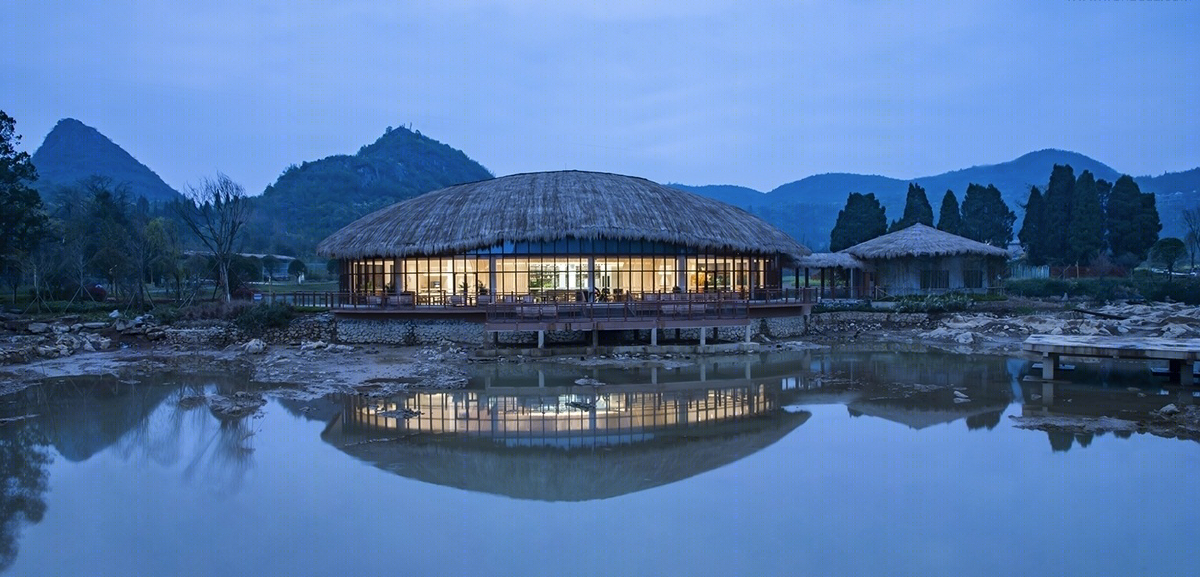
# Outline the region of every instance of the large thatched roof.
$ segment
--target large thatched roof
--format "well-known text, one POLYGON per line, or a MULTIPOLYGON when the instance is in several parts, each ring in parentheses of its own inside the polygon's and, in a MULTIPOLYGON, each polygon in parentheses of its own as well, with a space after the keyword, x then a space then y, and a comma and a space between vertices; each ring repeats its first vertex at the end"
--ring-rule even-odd
POLYGON ((943 256, 965 254, 1008 258, 1008 254, 1006 250, 939 230, 923 224, 915 224, 904 229, 875 238, 845 249, 841 251, 862 259, 882 259, 902 257, 943 256))
POLYGON ((731 251, 755 253, 782 253, 796 259, 811 252, 781 231, 741 209, 640 178, 604 173, 566 171, 520 174, 449 187, 410 199, 365 216, 323 240, 317 252, 326 257, 353 258, 448 254, 510 242, 535 242, 567 238, 644 240, 673 243, 705 251, 731 251))

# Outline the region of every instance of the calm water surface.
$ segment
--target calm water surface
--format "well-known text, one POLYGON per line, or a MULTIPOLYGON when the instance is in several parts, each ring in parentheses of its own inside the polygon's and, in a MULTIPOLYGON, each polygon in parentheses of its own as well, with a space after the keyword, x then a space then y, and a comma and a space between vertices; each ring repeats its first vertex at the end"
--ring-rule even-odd
POLYGON ((1002 357, 839 350, 715 359, 684 369, 599 370, 557 365, 477 365, 468 391, 415 393, 384 399, 341 397, 302 401, 273 394, 258 416, 222 423, 204 407, 179 402, 191 395, 253 388, 237 378, 163 375, 159 382, 61 381, 0 399, 0 417, 27 417, 0 425, 0 573, 15 575, 331 575, 335 574, 516 575, 766 574, 1035 575, 1194 574, 1195 476, 1200 467, 1200 443, 1145 436, 1051 434, 1013 428, 1009 416, 1027 413, 1113 414, 1113 405, 1175 402, 1143 368, 1105 365, 1081 368, 1047 408, 1038 386, 1022 385, 1026 362, 1002 357), (574 383, 585 376, 609 384, 599 389, 574 383), (906 392, 888 383, 940 385, 906 392), (945 385, 957 386, 971 400, 960 403, 945 385))

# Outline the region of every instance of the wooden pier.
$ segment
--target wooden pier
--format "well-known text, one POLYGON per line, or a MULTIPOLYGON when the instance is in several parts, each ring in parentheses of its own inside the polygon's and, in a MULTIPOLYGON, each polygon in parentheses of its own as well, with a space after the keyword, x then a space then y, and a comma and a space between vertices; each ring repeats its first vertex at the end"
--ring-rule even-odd
POLYGON ((1060 367, 1059 360, 1062 356, 1141 360, 1168 360, 1171 381, 1188 387, 1194 383, 1193 366, 1200 357, 1200 339, 1175 339, 1144 337, 1082 336, 1048 335, 1032 335, 1023 342, 1022 349, 1027 352, 1040 354, 1042 358, 1042 379, 1054 380, 1060 367))

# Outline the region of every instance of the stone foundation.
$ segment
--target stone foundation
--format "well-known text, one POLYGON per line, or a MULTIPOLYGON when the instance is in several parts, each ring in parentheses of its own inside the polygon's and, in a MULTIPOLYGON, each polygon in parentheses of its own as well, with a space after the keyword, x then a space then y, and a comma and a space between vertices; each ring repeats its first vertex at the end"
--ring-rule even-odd
MULTIPOLYGON (((304 341, 342 342, 352 344, 382 344, 418 346, 449 342, 470 347, 493 345, 493 338, 479 322, 445 319, 382 319, 342 318, 327 314, 296 317, 286 330, 267 331, 261 338, 267 343, 298 343, 304 341)), ((788 339, 818 333, 874 330, 886 327, 904 327, 921 325, 928 320, 928 315, 919 313, 857 312, 831 312, 811 315, 807 321, 803 316, 750 319, 751 338, 788 339)), ((167 337, 171 342, 222 346, 249 339, 232 327, 206 329, 171 329, 167 337)), ((591 345, 591 333, 587 331, 552 331, 545 334, 545 342, 549 345, 575 344, 586 347, 591 345)), ((627 330, 618 335, 606 330, 602 335, 601 345, 644 344, 649 342, 649 330, 627 330)), ((538 334, 534 331, 500 332, 497 336, 500 347, 536 347, 538 334)), ((659 330, 658 341, 664 345, 679 342, 698 342, 700 337, 700 328, 659 330)), ((743 342, 745 338, 745 327, 718 327, 715 341, 710 328, 707 337, 710 342, 743 342)))

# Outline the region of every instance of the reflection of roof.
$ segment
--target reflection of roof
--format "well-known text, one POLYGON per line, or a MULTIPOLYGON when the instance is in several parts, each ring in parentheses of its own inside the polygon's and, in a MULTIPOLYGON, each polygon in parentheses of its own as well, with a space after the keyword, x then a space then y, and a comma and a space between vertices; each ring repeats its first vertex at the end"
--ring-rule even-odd
POLYGON ((1007 406, 1005 402, 974 401, 960 404, 915 406, 901 402, 895 402, 861 399, 846 404, 848 409, 864 415, 880 418, 901 424, 917 430, 936 425, 1002 410, 1007 406))
POLYGON ((414 441, 403 439, 392 442, 370 442, 370 435, 346 433, 343 428, 344 418, 337 418, 322 434, 322 438, 352 456, 399 475, 424 482, 521 499, 549 501, 579 501, 609 498, 672 483, 732 463, 772 444, 806 421, 811 414, 807 412, 791 414, 776 410, 772 414, 709 427, 682 427, 678 434, 657 433, 648 441, 599 449, 568 450, 534 447, 505 447, 489 441, 465 440, 461 437, 431 436, 414 441))
POLYGON ((918 223, 901 230, 880 236, 845 249, 845 252, 862 259, 881 259, 911 256, 936 256, 966 254, 1000 257, 1008 257, 1008 252, 1003 249, 943 231, 918 223))

